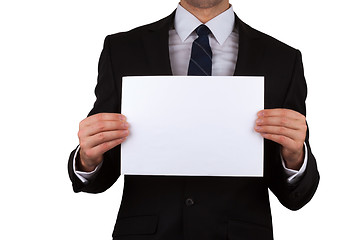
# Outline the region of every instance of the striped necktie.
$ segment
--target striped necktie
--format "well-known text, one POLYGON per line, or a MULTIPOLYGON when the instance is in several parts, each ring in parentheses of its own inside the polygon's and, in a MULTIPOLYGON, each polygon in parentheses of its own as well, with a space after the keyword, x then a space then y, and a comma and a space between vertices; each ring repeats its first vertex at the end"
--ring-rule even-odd
POLYGON ((193 41, 192 48, 190 62, 189 61, 188 75, 199 76, 211 76, 212 72, 212 52, 210 47, 209 42, 208 34, 211 33, 210 29, 206 26, 202 24, 195 30, 198 36, 199 37, 193 41))

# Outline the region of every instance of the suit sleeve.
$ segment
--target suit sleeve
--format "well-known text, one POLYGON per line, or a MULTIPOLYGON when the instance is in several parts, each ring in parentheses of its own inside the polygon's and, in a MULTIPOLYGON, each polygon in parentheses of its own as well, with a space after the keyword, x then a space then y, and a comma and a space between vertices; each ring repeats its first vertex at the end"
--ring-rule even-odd
MULTIPOLYGON (((98 68, 98 75, 97 84, 95 90, 96 100, 93 107, 88 116, 103 112, 114 113, 120 113, 120 101, 119 88, 118 84, 122 84, 116 80, 114 76, 111 55, 111 46, 109 36, 105 39, 103 49, 100 58, 98 68)), ((102 166, 96 176, 87 183, 85 184, 76 176, 73 167, 73 162, 76 157, 75 155, 76 149, 71 152, 68 163, 68 171, 70 179, 71 180, 74 192, 100 193, 106 190, 114 184, 120 175, 120 146, 117 146, 104 154, 104 158, 102 166)))
MULTIPOLYGON (((277 168, 272 170, 278 174, 272 174, 270 181, 270 189, 284 206, 292 210, 297 210, 301 208, 311 200, 318 186, 320 178, 315 158, 312 153, 309 141, 309 128, 308 128, 305 141, 308 154, 308 159, 306 169, 300 180, 296 184, 292 185, 287 184, 286 177, 277 168)), ((307 87, 304 75, 301 53, 297 50, 293 68, 291 80, 283 105, 283 108, 295 110, 306 116, 306 109, 305 102, 307 94, 307 87)))

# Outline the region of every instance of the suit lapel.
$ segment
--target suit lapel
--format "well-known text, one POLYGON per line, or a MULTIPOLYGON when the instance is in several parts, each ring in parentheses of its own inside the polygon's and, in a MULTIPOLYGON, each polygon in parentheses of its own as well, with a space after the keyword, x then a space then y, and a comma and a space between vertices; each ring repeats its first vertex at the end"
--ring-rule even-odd
POLYGON ((151 69, 152 75, 172 75, 171 65, 170 64, 169 49, 169 45, 168 41, 169 37, 169 30, 174 20, 175 10, 171 15, 153 24, 146 35, 143 35, 143 41, 145 48, 146 56, 151 69))
POLYGON ((241 76, 256 76, 263 75, 262 64, 262 57, 265 49, 265 45, 261 44, 261 40, 256 31, 247 25, 243 22, 235 15, 235 20, 236 28, 238 29, 239 37, 238 55, 234 75, 237 76, 243 75, 241 76))

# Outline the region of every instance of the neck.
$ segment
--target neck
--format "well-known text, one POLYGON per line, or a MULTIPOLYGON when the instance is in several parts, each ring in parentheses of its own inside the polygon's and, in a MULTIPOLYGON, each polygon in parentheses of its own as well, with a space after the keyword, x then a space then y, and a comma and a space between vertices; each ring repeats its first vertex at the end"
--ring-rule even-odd
POLYGON ((179 4, 183 7, 197 18, 203 23, 205 23, 217 16, 228 9, 230 5, 228 0, 217 0, 219 1, 211 0, 181 0, 179 4))

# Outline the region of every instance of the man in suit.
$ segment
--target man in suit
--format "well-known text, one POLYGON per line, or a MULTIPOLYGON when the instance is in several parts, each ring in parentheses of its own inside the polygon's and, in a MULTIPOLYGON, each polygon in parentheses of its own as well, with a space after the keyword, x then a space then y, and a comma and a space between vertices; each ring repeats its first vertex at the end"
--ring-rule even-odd
POLYGON ((232 177, 190 177, 168 176, 125 176, 123 197, 113 234, 114 239, 273 239, 268 189, 272 191, 283 205, 295 211, 305 205, 311 199, 317 188, 319 177, 315 159, 311 151, 308 139, 309 135, 305 117, 306 112, 305 101, 307 92, 300 52, 248 26, 235 15, 228 0, 181 0, 177 9, 170 16, 151 24, 134 29, 128 32, 111 35, 106 38, 100 59, 98 81, 95 91, 97 99, 88 117, 81 122, 78 134, 80 145, 70 155, 68 168, 74 191, 97 193, 105 191, 116 181, 120 174, 120 144, 125 141, 130 129, 125 116, 121 114, 121 80, 123 76, 168 75, 186 75, 190 73, 189 61, 192 56, 192 45, 197 36, 197 28, 204 23, 209 32, 207 40, 212 52, 211 75, 221 75, 265 76, 265 109, 258 113, 258 118, 254 124, 255 130, 264 137, 264 178, 232 177))

